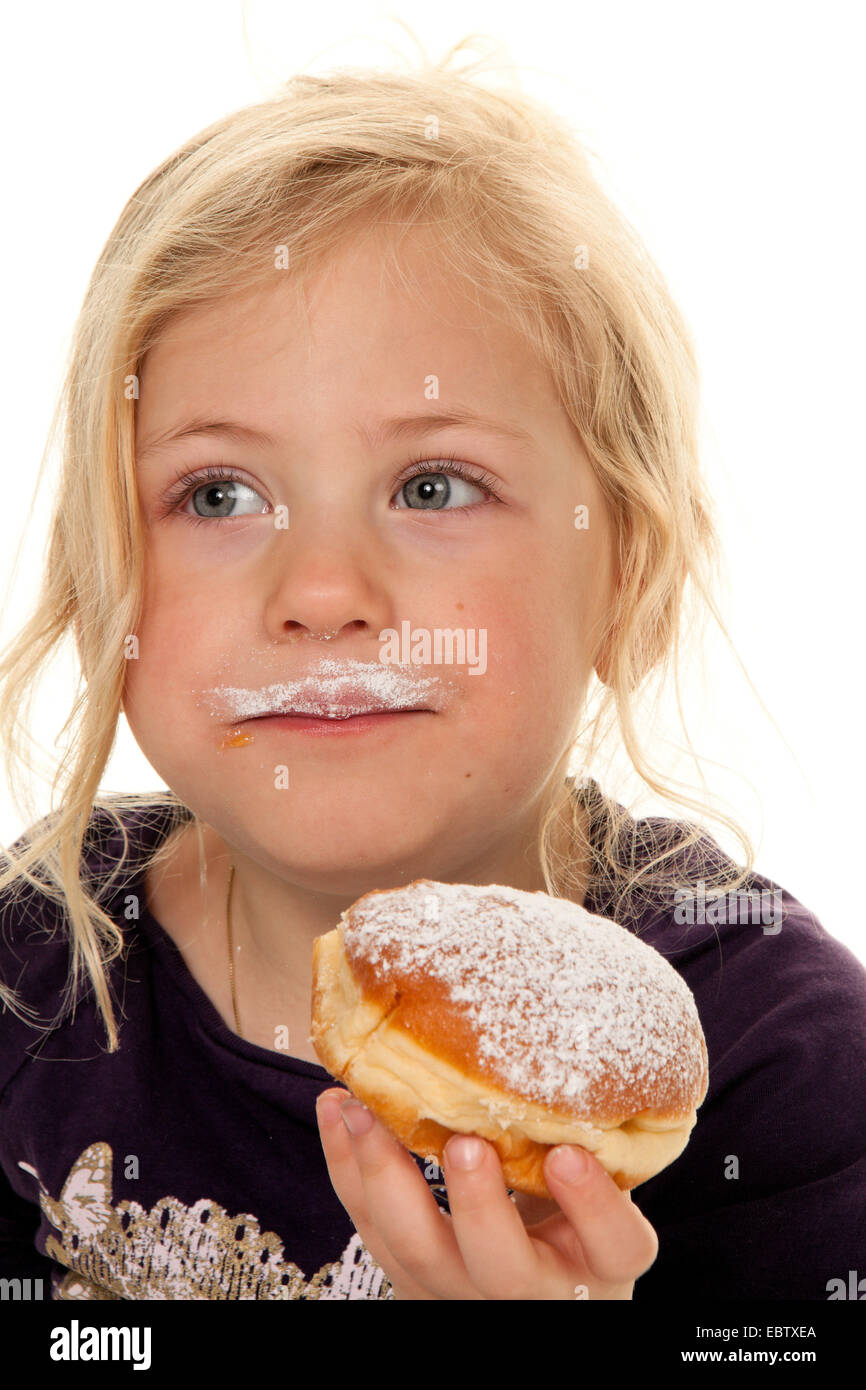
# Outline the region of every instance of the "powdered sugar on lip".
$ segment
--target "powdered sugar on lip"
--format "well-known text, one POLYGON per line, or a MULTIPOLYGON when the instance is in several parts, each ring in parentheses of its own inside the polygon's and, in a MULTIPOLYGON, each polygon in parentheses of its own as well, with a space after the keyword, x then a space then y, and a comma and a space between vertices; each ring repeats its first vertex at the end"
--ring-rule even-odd
POLYGON ((453 690, 453 682, 420 673, 413 667, 332 658, 322 661, 300 680, 273 683, 256 689, 237 686, 217 686, 204 691, 213 714, 237 721, 275 713, 308 715, 333 718, 344 718, 373 711, 424 707, 438 711, 448 703, 453 690))

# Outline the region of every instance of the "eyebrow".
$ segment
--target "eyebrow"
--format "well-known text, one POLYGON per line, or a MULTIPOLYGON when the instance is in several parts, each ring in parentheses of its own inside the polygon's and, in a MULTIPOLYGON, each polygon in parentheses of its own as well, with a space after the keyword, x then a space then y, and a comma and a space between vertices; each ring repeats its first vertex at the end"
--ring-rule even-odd
MULTIPOLYGON (((525 446, 535 447, 537 441, 531 433, 515 423, 483 416, 464 408, 427 412, 385 420, 372 430, 363 424, 355 425, 355 433, 373 450, 388 441, 419 435, 435 429, 472 427, 525 446)), ((276 448, 279 441, 268 432, 228 420, 199 418, 147 440, 137 451, 138 461, 151 453, 191 436, 202 437, 220 435, 236 443, 252 443, 276 448)))
POLYGON ((139 460, 151 453, 191 436, 209 436, 219 434, 236 443, 257 443, 275 447, 278 441, 266 432, 232 421, 199 418, 178 427, 170 429, 145 441, 136 451, 139 460))

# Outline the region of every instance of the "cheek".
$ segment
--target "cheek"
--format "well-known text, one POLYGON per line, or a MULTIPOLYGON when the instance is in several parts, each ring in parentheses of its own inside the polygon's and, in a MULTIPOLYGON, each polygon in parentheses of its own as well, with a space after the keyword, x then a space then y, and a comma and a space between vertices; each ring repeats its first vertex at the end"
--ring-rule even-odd
POLYGON ((221 603, 211 595, 205 596, 180 583, 174 573, 163 583, 158 569, 150 568, 142 613, 136 630, 138 658, 128 661, 124 691, 124 707, 130 724, 147 753, 151 745, 182 747, 194 734, 196 722, 201 723, 201 713, 196 710, 194 689, 202 684, 201 673, 211 674, 226 657, 225 623, 230 620, 221 603))
POLYGON ((143 618, 137 629, 138 657, 127 661, 122 707, 128 724, 143 753, 166 780, 173 772, 175 751, 184 745, 192 731, 183 691, 189 681, 185 679, 184 664, 190 649, 181 636, 183 629, 173 622, 165 623, 151 615, 143 618))
POLYGON ((545 554, 535 545, 524 553, 514 556, 506 572, 498 575, 494 583, 484 576, 470 591, 470 599, 461 620, 486 630, 487 678, 498 699, 508 693, 509 681, 519 693, 534 690, 549 700, 562 686, 580 678, 582 649, 581 610, 574 575, 568 571, 567 557, 549 547, 545 554))
POLYGON ((570 607, 569 595, 546 578, 528 577, 508 584, 506 590, 489 588, 466 605, 467 625, 486 632, 486 671, 459 673, 463 698, 459 722, 463 725, 462 750, 482 761, 530 781, 537 770, 546 769, 561 756, 589 674, 589 666, 570 607))

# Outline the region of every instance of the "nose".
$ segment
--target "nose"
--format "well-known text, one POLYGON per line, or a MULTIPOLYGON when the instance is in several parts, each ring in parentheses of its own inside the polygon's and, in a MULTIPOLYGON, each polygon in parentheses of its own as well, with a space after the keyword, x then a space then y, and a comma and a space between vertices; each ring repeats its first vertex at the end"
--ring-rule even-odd
MULTIPOLYGON (((321 632, 319 633, 306 630, 303 624, 297 623, 293 620, 288 620, 285 626, 290 631, 290 635, 300 637, 304 636, 306 632, 311 639, 324 642, 334 640, 343 629, 339 627, 329 632, 321 632)), ((354 623, 343 626, 349 626, 353 627, 357 625, 354 623)))
POLYGON ((390 600, 383 578, 388 569, 382 543, 356 514, 348 523, 331 522, 325 526, 314 526, 311 519, 276 534, 267 562, 265 622, 271 640, 295 642, 310 641, 339 648, 346 637, 374 639, 389 624, 390 600))
POLYGON ((338 626, 330 631, 317 632, 313 631, 301 622, 290 619, 283 624, 284 631, 288 636, 289 640, 300 641, 306 639, 323 643, 333 641, 346 631, 363 631, 368 625, 361 619, 356 619, 338 626))

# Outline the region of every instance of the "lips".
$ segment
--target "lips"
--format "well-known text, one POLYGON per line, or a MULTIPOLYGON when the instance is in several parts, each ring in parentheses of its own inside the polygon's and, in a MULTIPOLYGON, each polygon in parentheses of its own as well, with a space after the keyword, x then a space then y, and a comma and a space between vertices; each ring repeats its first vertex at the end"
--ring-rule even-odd
POLYGON ((332 659, 320 663, 315 671, 309 671, 301 678, 254 688, 219 686, 205 692, 214 715, 238 723, 278 717, 293 717, 331 721, 343 721, 363 716, 418 712, 439 713, 454 694, 451 681, 418 670, 389 664, 332 659))
POLYGON ((321 718, 342 719, 365 714, 400 712, 430 708, 421 703, 415 704, 408 702, 399 704, 373 696, 359 686, 343 688, 339 692, 322 690, 321 683, 311 681, 302 685, 301 690, 289 698, 276 701, 271 709, 256 717, 270 717, 276 715, 302 715, 321 718))
POLYGON ((265 713, 254 716, 249 721, 277 716, 301 716, 332 719, 345 719, 362 715, 384 714, 389 713, 430 711, 430 706, 406 704, 395 705, 391 703, 373 701, 368 694, 360 691, 347 691, 338 696, 325 696, 314 694, 279 703, 265 713))

